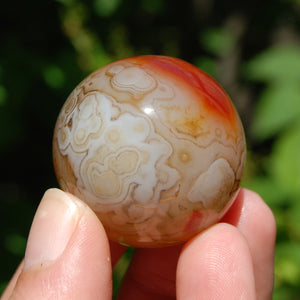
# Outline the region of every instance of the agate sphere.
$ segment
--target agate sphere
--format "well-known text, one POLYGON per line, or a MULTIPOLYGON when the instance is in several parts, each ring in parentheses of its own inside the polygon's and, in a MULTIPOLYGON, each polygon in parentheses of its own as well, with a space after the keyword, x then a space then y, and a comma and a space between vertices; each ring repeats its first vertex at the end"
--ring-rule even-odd
POLYGON ((54 133, 53 146, 54 165, 57 178, 62 189, 75 195, 87 203, 94 211, 103 224, 109 238, 122 244, 138 247, 159 247, 182 243, 221 219, 233 202, 237 193, 244 163, 245 151, 245 143, 242 125, 238 115, 229 97, 215 80, 195 66, 179 59, 162 56, 137 56, 113 62, 97 70, 81 82, 70 95, 62 108, 58 117, 54 133))

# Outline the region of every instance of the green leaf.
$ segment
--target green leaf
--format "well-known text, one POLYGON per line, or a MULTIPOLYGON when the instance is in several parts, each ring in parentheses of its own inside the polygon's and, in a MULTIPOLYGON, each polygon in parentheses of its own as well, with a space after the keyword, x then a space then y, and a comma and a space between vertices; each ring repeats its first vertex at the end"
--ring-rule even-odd
POLYGON ((217 64, 216 60, 212 59, 211 58, 206 56, 201 56, 203 57, 198 57, 194 62, 194 63, 196 66, 210 75, 214 78, 217 78, 217 64))
POLYGON ((285 84, 273 84, 264 90, 261 95, 255 111, 251 129, 252 136, 260 141, 273 136, 282 130, 294 120, 300 117, 300 84, 292 82, 285 84))
POLYGON ((235 39, 232 33, 227 30, 220 28, 211 28, 206 31, 201 35, 200 39, 205 49, 212 54, 214 54, 220 56, 227 55, 233 48, 235 44, 235 39))
POLYGON ((124 254, 122 256, 116 264, 113 270, 113 299, 115 299, 121 285, 121 283, 126 272, 129 266, 135 250, 133 247, 128 247, 124 254))
POLYGON ((300 271, 299 267, 300 261, 300 247, 299 243, 293 242, 284 242, 277 244, 275 255, 275 279, 277 280, 286 282, 293 285, 296 285, 300 283, 300 271))
POLYGON ((106 17, 111 16, 115 11, 118 7, 120 3, 120 0, 94 0, 94 7, 96 12, 99 16, 106 17))
POLYGON ((274 179, 276 182, 276 184, 286 191, 291 197, 294 197, 295 201, 299 201, 300 193, 300 122, 298 121, 287 131, 286 131, 284 135, 280 136, 274 145, 274 148, 271 159, 272 163, 270 166, 270 170, 274 179))
POLYGON ((59 88, 63 86, 65 82, 65 75, 63 71, 58 66, 50 65, 43 70, 43 76, 45 81, 50 87, 55 89, 59 88))
POLYGON ((248 78, 265 82, 269 82, 273 81, 280 82, 289 82, 291 81, 299 83, 300 79, 300 47, 296 46, 274 46, 264 51, 260 54, 253 58, 246 66, 245 70, 245 74, 248 78))
POLYGON ((285 195, 284 191, 279 188, 274 188, 276 185, 273 179, 269 176, 256 176, 242 183, 242 186, 252 190, 259 194, 267 204, 271 207, 280 206, 284 203, 285 199, 285 195))
POLYGON ((25 252, 26 243, 26 239, 18 234, 9 234, 9 235, 5 237, 4 243, 7 250, 11 253, 18 256, 23 256, 25 252))
POLYGON ((290 236, 299 240, 300 242, 300 206, 299 197, 294 197, 291 202, 291 205, 289 209, 287 210, 286 215, 286 219, 287 221, 285 225, 286 225, 289 236, 290 236))

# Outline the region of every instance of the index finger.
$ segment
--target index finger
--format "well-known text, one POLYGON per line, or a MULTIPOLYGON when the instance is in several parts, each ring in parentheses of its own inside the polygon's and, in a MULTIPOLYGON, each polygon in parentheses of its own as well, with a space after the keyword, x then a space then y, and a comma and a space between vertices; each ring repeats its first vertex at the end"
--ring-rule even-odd
POLYGON ((271 210, 262 199, 259 195, 252 191, 245 189, 241 189, 236 200, 229 211, 224 217, 222 221, 229 223, 237 227, 240 232, 244 235, 248 243, 253 262, 255 280, 256 290, 259 299, 267 299, 271 298, 273 287, 273 276, 274 270, 273 266, 276 235, 276 224, 274 216, 271 210))
POLYGON ((177 295, 183 299, 198 299, 200 295, 205 299, 207 298, 228 299, 241 299, 243 294, 248 299, 271 299, 273 284, 273 264, 274 248, 276 229, 274 218, 272 212, 263 201, 260 196, 253 192, 245 189, 241 189, 233 205, 223 219, 223 223, 216 224, 198 235, 184 246, 179 261, 177 271, 177 295))

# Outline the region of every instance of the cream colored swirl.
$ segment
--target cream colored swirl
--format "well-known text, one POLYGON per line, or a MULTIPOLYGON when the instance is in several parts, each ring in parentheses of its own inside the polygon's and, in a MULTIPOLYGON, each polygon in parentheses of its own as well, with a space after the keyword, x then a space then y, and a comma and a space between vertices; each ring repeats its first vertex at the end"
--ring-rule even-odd
POLYGON ((74 168, 75 175, 78 179, 78 186, 91 191, 99 203, 114 203, 125 201, 129 196, 139 202, 159 202, 160 192, 171 187, 178 179, 178 172, 174 169, 167 166, 166 162, 172 153, 172 148, 169 143, 155 132, 151 122, 140 112, 132 108, 128 111, 111 98, 100 92, 92 92, 86 94, 82 102, 73 111, 70 116, 73 124, 71 128, 67 126, 61 128, 58 132, 60 150, 63 154, 68 155, 70 161, 74 168), (112 113, 114 105, 122 112, 115 118, 112 113), (163 181, 157 171, 163 169, 164 175, 163 181), (128 196, 130 185, 134 189, 132 195, 128 196), (78 155, 82 155, 82 159, 78 160, 78 155))
POLYGON ((67 189, 86 201, 97 213, 108 233, 115 240, 126 240, 144 244, 166 241, 177 242, 193 234, 200 228, 205 228, 220 218, 236 192, 241 177, 245 155, 245 144, 241 126, 236 132, 215 116, 207 114, 199 96, 194 94, 174 80, 127 61, 120 61, 112 64, 97 71, 82 82, 69 97, 60 114, 55 131, 55 143, 58 149, 59 175, 67 189))
POLYGON ((134 94, 143 94, 147 93, 156 88, 156 81, 144 71, 137 67, 130 67, 124 68, 118 67, 120 68, 113 68, 108 71, 115 76, 112 77, 111 83, 114 89, 121 91, 128 91, 134 94))

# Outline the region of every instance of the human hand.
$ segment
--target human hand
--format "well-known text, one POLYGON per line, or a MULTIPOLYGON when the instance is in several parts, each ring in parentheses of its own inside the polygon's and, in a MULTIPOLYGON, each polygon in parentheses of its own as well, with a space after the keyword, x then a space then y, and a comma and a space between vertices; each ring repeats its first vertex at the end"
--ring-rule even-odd
MULTIPOLYGON (((272 212, 257 194, 242 188, 235 202, 221 222, 209 228, 181 246, 153 249, 136 249, 134 256, 121 288, 118 299, 263 299, 271 299, 273 284, 273 261, 276 227, 272 212)), ((96 215, 81 201, 75 197, 56 189, 51 189, 45 193, 34 219, 29 236, 24 260, 15 273, 1 298, 2 300, 11 299, 112 299, 112 267, 127 248, 115 243, 109 243, 104 230, 96 215)))

